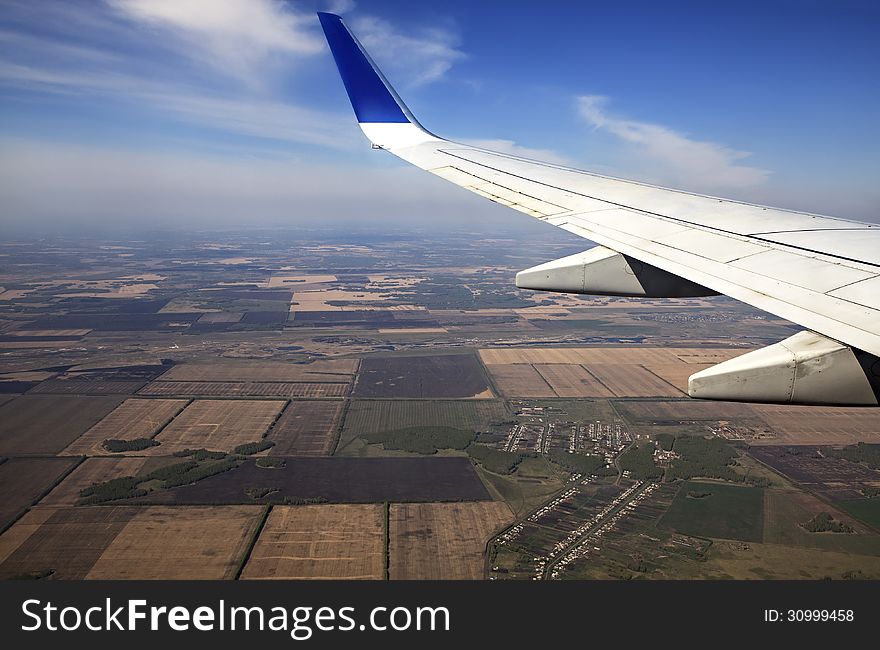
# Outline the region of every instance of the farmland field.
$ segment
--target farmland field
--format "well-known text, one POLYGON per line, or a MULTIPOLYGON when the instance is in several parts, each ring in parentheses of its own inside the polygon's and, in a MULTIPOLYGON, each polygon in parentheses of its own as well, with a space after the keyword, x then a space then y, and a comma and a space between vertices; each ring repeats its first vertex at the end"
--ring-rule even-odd
POLYGON ((347 394, 349 383, 317 382, 237 382, 158 381, 150 383, 138 393, 145 396, 197 396, 220 397, 262 397, 307 398, 342 397, 347 394))
POLYGON ((138 399, 132 398, 125 401, 61 452, 65 455, 104 455, 109 453, 103 446, 103 442, 108 439, 132 440, 140 438, 151 438, 188 404, 188 399, 138 399))
POLYGON ((212 382, 216 381, 237 382, 287 382, 298 381, 315 382, 319 381, 346 382, 357 372, 358 359, 334 359, 332 360, 320 360, 307 364, 299 364, 271 361, 203 362, 181 364, 173 367, 161 377, 161 381, 179 381, 212 382))
POLYGON ((767 489, 765 493, 764 510, 764 542, 821 549, 858 554, 880 555, 880 535, 860 523, 855 513, 845 512, 845 504, 851 502, 837 502, 835 507, 806 492, 793 490, 767 489), (803 525, 821 512, 827 512, 836 520, 843 522, 853 527, 855 534, 839 534, 817 533, 807 531, 803 525))
POLYGON ((384 508, 381 504, 369 505, 347 505, 277 506, 273 508, 260 534, 242 574, 242 579, 382 579, 384 574, 384 508))
POLYGON ((688 378, 693 374, 707 368, 711 367, 711 364, 679 363, 673 364, 661 364, 646 366, 646 369, 680 390, 684 393, 687 393, 688 387, 688 378))
POLYGON ((233 578, 259 522, 261 508, 253 506, 185 507, 158 507, 139 508, 103 551, 85 577, 89 579, 185 579, 216 580, 233 578))
POLYGON ((196 400, 190 404, 154 438, 160 445, 136 453, 152 455, 169 455, 177 450, 206 448, 210 450, 231 452, 238 445, 260 440, 267 431, 284 406, 286 402, 274 400, 196 400))
POLYGON ((528 364, 496 364, 487 366, 495 384, 505 397, 523 397, 530 398, 553 397, 557 395, 547 382, 533 366, 528 364))
POLYGON ((138 457, 121 457, 117 458, 88 458, 77 467, 57 486, 39 502, 39 506, 74 506, 80 498, 80 491, 97 483, 101 483, 116 478, 136 475, 141 468, 148 462, 148 458, 138 457))
POLYGON ((332 503, 372 503, 388 501, 428 501, 489 500, 489 495, 468 459, 459 457, 394 458, 287 457, 282 468, 263 468, 250 459, 234 469, 204 479, 196 483, 153 493, 135 501, 147 503, 202 504, 217 503, 244 504, 251 503, 282 503, 296 500, 319 499, 332 503), (255 489, 264 495, 256 498, 248 495, 255 489))
POLYGON ((709 348, 616 347, 609 346, 600 347, 542 348, 498 348, 482 349, 478 352, 485 364, 572 364, 659 365, 679 363, 714 363, 743 354, 743 349, 709 348))
POLYGON ((86 508, 46 508, 34 508, 18 521, 0 537, 0 579, 24 576, 29 574, 50 575, 54 579, 84 579, 105 549, 123 529, 128 521, 137 515, 139 509, 114 507, 86 508))
POLYGON ((498 400, 461 400, 455 401, 433 400, 428 401, 406 400, 352 400, 345 418, 344 428, 336 453, 346 452, 348 446, 355 447, 361 442, 355 439, 361 434, 426 426, 446 426, 477 430, 486 427, 493 421, 501 421, 508 418, 502 402, 498 400))
POLYGON ((272 428, 267 438, 276 444, 268 454, 280 456, 326 456, 332 454, 336 439, 337 428, 343 407, 343 401, 294 401, 289 404, 272 428))
POLYGON ((732 420, 742 418, 757 419, 753 405, 731 402, 713 402, 682 399, 673 401, 614 401, 615 407, 631 422, 635 424, 644 424, 676 422, 732 420))
POLYGON ((660 521, 661 526, 687 535, 758 542, 763 540, 763 488, 733 486, 719 483, 702 483, 688 480, 681 487, 667 512, 663 516, 660 521))
POLYGON ((147 383, 143 380, 116 380, 94 379, 76 378, 72 379, 52 379, 42 382, 29 391, 29 394, 70 394, 95 395, 134 394, 147 383))
POLYGON ((574 364, 537 364, 533 366, 551 387, 557 396, 562 397, 613 397, 611 391, 582 366, 574 364))
POLYGON ((856 499, 840 501, 837 505, 849 514, 864 523, 872 527, 876 530, 880 530, 880 499, 874 498, 868 499, 856 499))
POLYGON ((61 451, 79 436, 103 418, 123 401, 123 397, 115 396, 25 395, 3 405, 0 409, 0 455, 21 455, 54 454, 61 451))
POLYGON ((356 397, 442 398, 492 397, 481 366, 473 354, 454 354, 456 355, 385 357, 369 357, 363 360, 355 391, 356 397))
POLYGON ((754 458, 801 485, 831 500, 859 499, 862 495, 861 490, 864 486, 880 486, 880 471, 840 458, 835 458, 818 454, 813 447, 763 445, 751 447, 748 453, 754 458))
POLYGON ((588 370, 604 385, 619 397, 682 397, 683 393, 666 381, 658 377, 640 365, 634 365, 593 364, 586 366, 588 370))
POLYGON ((14 458, 0 464, 0 494, 3 498, 0 502, 0 531, 48 489, 61 475, 75 464, 75 459, 45 458, 14 458))
POLYGON ((772 444, 821 445, 847 445, 861 442, 880 443, 880 418, 874 409, 848 407, 819 407, 772 405, 755 405, 751 408, 779 435, 772 444))
POLYGON ((390 508, 389 531, 389 578, 394 579, 455 579, 478 580, 483 578, 486 544, 491 535, 513 520, 513 514, 504 502, 491 501, 478 503, 416 504, 392 504, 390 508))

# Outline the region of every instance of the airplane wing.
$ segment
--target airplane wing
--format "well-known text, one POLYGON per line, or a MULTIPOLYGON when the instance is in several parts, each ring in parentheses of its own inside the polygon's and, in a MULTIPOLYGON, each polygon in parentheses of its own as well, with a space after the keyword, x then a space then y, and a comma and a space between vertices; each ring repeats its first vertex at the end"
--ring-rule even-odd
POLYGON ((880 227, 871 224, 751 204, 658 187, 508 155, 439 138, 421 126, 338 15, 319 12, 319 18, 361 129, 376 148, 384 149, 410 163, 481 196, 554 225, 600 245, 595 248, 518 273, 517 286, 530 289, 623 296, 672 297, 724 294, 803 326, 807 330, 776 344, 741 356, 690 376, 689 392, 692 397, 765 402, 878 405, 880 387, 880 227))

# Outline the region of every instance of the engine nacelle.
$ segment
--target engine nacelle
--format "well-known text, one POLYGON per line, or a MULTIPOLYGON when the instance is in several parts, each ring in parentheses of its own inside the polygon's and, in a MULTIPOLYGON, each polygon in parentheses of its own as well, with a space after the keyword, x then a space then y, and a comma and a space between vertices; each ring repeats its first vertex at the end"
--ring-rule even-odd
POLYGON ((584 252, 551 261, 519 272, 516 276, 516 286, 523 289, 569 293, 633 297, 666 298, 695 297, 717 295, 714 291, 685 279, 606 248, 598 246, 584 252))
POLYGON ((776 344, 736 357, 690 376, 688 390, 690 397, 717 400, 802 404, 861 405, 877 405, 880 392, 880 360, 870 354, 856 350, 814 332, 804 331, 776 344))

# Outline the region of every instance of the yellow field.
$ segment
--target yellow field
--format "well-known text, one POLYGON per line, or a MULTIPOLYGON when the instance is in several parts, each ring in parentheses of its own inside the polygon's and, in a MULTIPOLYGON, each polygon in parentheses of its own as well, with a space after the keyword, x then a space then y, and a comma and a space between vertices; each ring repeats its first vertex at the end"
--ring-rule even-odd
MULTIPOLYGON (((222 381, 154 381, 140 390, 137 394, 145 396, 241 397, 319 398, 334 397, 344 397, 350 388, 349 383, 332 383, 327 381, 315 382, 244 382, 222 381)), ((344 377, 345 382, 351 378, 344 377)))
POLYGON ((479 351, 481 359, 505 396, 531 397, 682 397, 687 389, 687 377, 711 365, 745 353, 743 349, 707 348, 614 347, 573 348, 556 348, 483 349, 479 351))
POLYGON ((536 364, 534 367, 559 397, 614 397, 613 393, 582 366, 574 364, 536 364))
POLYGON ((683 363, 670 364, 650 365, 646 367, 649 371, 685 393, 687 392, 688 382, 689 376, 706 368, 711 367, 711 364, 683 363))
POLYGON ((743 349, 709 348, 612 347, 587 348, 549 348, 483 349, 478 352, 485 364, 584 364, 588 366, 594 364, 623 364, 656 365, 675 363, 715 363, 745 353, 743 349))
POLYGON ((627 365, 595 364, 588 366, 588 370, 600 381, 618 397, 681 397, 684 393, 638 364, 627 365))
POLYGON ((874 409, 864 408, 791 406, 779 405, 752 405, 751 408, 779 435, 775 439, 763 441, 755 441, 755 444, 786 444, 847 445, 859 442, 880 443, 880 418, 874 409))
POLYGON ((212 580, 233 578, 256 528, 262 508, 257 506, 179 506, 173 507, 151 506, 138 508, 136 513, 102 553, 86 576, 87 579, 191 579, 212 580))
POLYGON ((484 578, 484 568, 486 545, 491 536, 513 520, 513 514, 504 502, 391 504, 389 527, 389 578, 394 579, 457 579, 478 580, 484 578))
POLYGON ((169 455, 177 451, 205 448, 209 450, 230 452, 237 446, 245 443, 259 441, 285 405, 285 401, 275 400, 195 400, 153 439, 161 444, 136 453, 140 455, 169 455))
POLYGON ((384 507, 378 504, 357 504, 329 505, 279 506, 274 507, 259 537, 242 574, 243 579, 382 579, 384 572, 384 507))
POLYGON ((557 395, 534 367, 527 364, 496 364, 488 367, 496 386, 505 397, 553 397, 557 395))
POLYGON ((140 438, 150 438, 187 405, 188 399, 142 399, 132 398, 125 401, 62 451, 60 455, 105 455, 109 453, 102 445, 103 441, 109 439, 132 440, 140 438))

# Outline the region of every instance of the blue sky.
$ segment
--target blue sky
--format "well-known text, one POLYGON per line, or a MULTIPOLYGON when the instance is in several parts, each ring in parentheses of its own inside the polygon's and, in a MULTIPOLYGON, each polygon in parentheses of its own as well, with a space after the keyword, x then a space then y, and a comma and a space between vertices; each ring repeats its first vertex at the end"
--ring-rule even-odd
POLYGON ((445 2, 226 0, 0 0, 0 223, 11 231, 24 226, 68 224, 255 224, 323 220, 469 224, 476 220, 497 228, 522 226, 528 218, 485 202, 369 148, 354 120, 313 12, 326 9, 341 13, 424 125, 441 135, 578 167, 718 195, 872 221, 880 221, 880 85, 878 79, 880 9, 873 3, 772 0, 761 2, 445 2))

